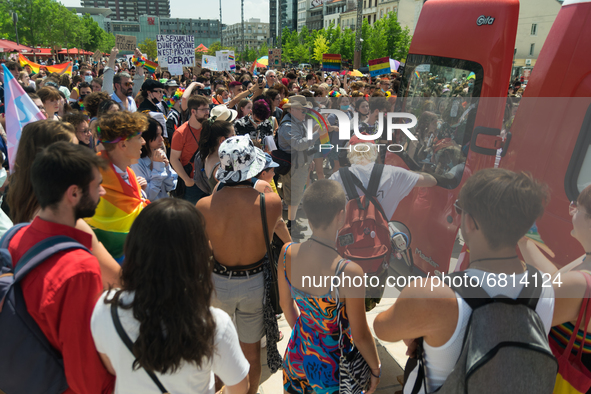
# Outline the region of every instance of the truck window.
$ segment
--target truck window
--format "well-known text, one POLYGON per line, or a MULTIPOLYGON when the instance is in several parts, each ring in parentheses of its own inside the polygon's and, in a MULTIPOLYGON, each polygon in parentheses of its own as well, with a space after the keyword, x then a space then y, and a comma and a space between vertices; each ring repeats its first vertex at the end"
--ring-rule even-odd
POLYGON ((589 105, 578 137, 573 152, 565 177, 565 192, 570 201, 576 200, 580 192, 586 187, 591 184, 591 107, 589 105))
POLYGON ((409 55, 407 61, 401 85, 403 100, 399 100, 397 112, 411 112, 418 118, 417 126, 410 130, 419 140, 415 142, 402 136, 400 142, 405 148, 404 159, 411 170, 427 172, 435 176, 440 187, 453 189, 460 185, 476 116, 483 78, 483 68, 477 63, 464 60, 422 55, 409 55))

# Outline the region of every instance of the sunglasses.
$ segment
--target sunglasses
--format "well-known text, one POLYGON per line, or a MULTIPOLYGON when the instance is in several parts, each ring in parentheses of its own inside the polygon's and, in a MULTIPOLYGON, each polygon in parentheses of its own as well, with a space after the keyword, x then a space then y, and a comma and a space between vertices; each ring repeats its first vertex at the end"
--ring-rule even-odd
POLYGON ((460 217, 462 213, 466 213, 466 214, 471 216, 474 222, 474 223, 476 230, 479 230, 478 226, 473 217, 473 216, 458 205, 459 200, 456 200, 453 205, 455 209, 456 214, 460 215, 460 217))
POLYGON ((130 87, 134 85, 134 83, 132 82, 127 82, 123 84, 125 85, 123 86, 130 87))

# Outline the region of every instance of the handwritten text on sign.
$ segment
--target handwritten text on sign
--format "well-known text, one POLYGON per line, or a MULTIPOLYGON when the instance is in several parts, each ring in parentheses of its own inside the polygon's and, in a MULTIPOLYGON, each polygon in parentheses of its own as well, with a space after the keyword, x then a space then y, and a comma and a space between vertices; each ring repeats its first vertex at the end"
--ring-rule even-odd
POLYGON ((161 66, 165 66, 178 64, 178 65, 191 67, 194 65, 195 57, 194 35, 157 35, 157 48, 158 60, 161 66))
POLYGON ((135 36, 120 35, 116 35, 116 48, 120 50, 127 51, 134 51, 136 47, 136 43, 137 39, 135 36))

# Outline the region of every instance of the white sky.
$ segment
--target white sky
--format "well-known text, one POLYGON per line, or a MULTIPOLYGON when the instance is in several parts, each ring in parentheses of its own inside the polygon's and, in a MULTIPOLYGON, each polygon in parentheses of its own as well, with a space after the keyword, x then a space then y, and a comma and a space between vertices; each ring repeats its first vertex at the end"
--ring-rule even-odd
MULTIPOLYGON (((171 17, 176 18, 190 18, 197 19, 200 17, 204 19, 219 19, 219 0, 199 0, 195 1, 177 0, 170 0, 171 8, 171 17), (188 7, 187 8, 187 4, 192 4, 188 7)), ((244 18, 246 22, 251 18, 258 18, 265 23, 269 23, 269 0, 244 0, 244 18)), ((229 25, 239 23, 241 19, 241 0, 221 0, 222 6, 222 23, 229 25)), ((70 7, 79 7, 81 3, 80 0, 58 0, 64 5, 70 7)))

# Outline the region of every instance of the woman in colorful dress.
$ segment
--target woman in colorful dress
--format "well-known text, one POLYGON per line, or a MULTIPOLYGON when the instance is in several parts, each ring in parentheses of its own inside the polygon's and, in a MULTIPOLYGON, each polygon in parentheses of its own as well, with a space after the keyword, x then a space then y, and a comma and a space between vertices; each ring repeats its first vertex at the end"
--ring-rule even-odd
POLYGON ((293 329, 284 358, 283 367, 284 391, 290 394, 331 394, 339 392, 339 360, 342 353, 347 354, 352 350, 353 342, 371 369, 371 381, 367 394, 374 392, 379 382, 381 368, 374 340, 367 323, 365 311, 365 288, 344 283, 331 290, 331 283, 320 283, 327 286, 316 287, 312 280, 329 276, 363 277, 363 271, 356 263, 340 258, 335 247, 336 235, 344 223, 346 198, 342 187, 337 182, 329 180, 319 180, 306 189, 303 199, 303 207, 313 233, 309 240, 301 244, 290 243, 284 246, 278 266, 278 280, 281 305, 286 319, 293 329))

